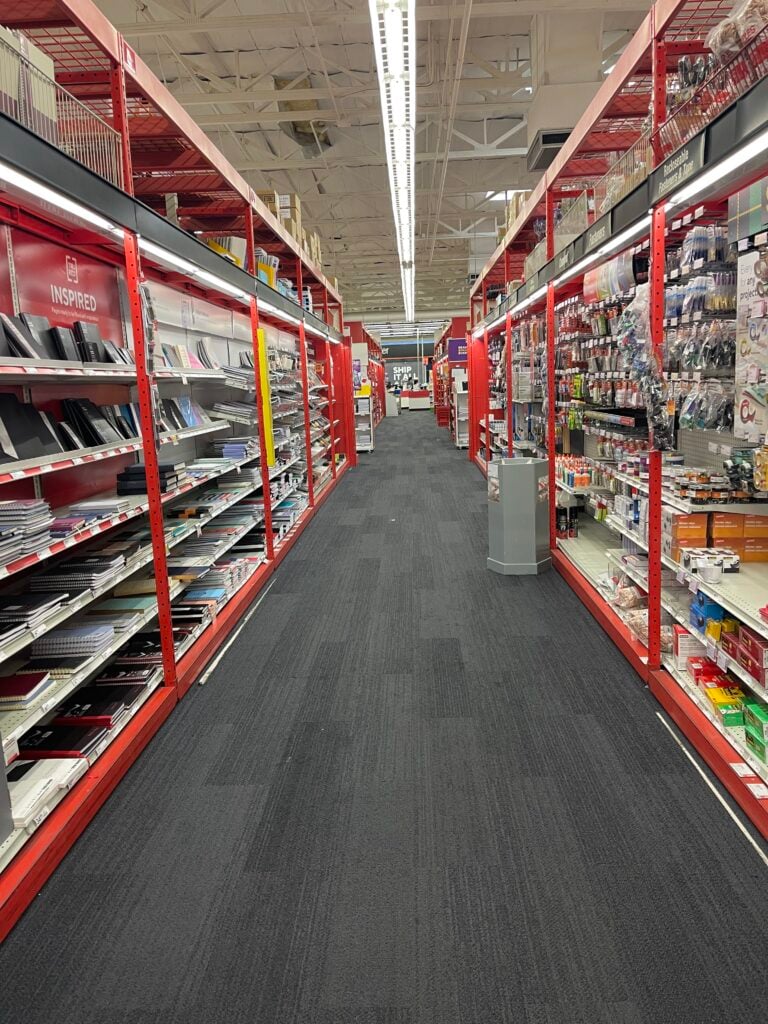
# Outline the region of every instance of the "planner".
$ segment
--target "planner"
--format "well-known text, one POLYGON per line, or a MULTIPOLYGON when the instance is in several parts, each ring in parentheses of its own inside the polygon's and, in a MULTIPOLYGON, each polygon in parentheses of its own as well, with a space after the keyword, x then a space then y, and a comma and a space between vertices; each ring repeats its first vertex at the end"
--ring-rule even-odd
POLYGON ((62 758, 87 758, 107 735, 107 730, 102 726, 90 726, 86 727, 72 726, 44 725, 29 730, 19 741, 19 753, 22 758, 35 759, 62 758))
POLYGON ((70 696, 58 709, 53 720, 53 725, 64 726, 68 725, 95 726, 103 726, 109 729, 113 728, 140 699, 147 687, 141 684, 109 686, 105 685, 82 687, 70 696))
POLYGON ((21 318, 0 313, 0 323, 4 331, 9 350, 14 356, 30 359, 48 359, 47 352, 34 338, 21 318))
POLYGON ((1 393, 0 398, 0 461, 19 461, 30 460, 60 453, 65 450, 55 429, 51 425, 51 421, 45 417, 31 404, 22 402, 12 393, 1 393))
POLYGON ((81 357, 84 362, 93 362, 104 363, 108 362, 107 354, 97 324, 83 321, 76 321, 73 325, 74 334, 81 357))
POLYGON ((23 710, 49 688, 54 681, 49 672, 37 672, 35 673, 7 675, 0 677, 0 711, 23 710))

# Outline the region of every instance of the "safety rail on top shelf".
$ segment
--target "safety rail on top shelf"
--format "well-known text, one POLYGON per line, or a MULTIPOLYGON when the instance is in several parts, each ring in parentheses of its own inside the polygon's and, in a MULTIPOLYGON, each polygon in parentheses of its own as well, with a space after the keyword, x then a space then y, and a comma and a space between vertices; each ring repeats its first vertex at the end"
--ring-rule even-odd
POLYGON ((0 38, 0 111, 119 188, 123 188, 121 137, 111 126, 54 80, 45 74, 4 38, 0 38))

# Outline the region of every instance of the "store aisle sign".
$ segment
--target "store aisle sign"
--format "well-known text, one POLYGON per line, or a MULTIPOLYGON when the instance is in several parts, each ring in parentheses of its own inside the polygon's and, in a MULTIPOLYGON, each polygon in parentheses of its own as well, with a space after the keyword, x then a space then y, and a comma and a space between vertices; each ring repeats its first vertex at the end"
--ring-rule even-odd
POLYGON ((651 204, 654 205, 671 192, 679 188, 703 168, 704 162, 704 150, 705 138, 703 132, 677 151, 654 171, 651 182, 651 204))
POLYGON ((466 338, 455 338, 448 340, 448 357, 449 361, 467 361, 467 343, 466 338))
POLYGON ((102 337, 121 345, 125 339, 119 288, 119 270, 79 252, 73 252, 58 244, 17 229, 11 228, 12 262, 20 310, 35 315, 46 316, 53 325, 71 327, 76 320, 97 323, 102 337))

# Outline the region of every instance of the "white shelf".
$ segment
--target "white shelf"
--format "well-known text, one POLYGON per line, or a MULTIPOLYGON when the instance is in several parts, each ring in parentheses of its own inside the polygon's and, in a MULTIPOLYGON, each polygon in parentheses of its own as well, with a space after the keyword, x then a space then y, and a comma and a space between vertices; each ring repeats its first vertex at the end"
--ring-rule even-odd
POLYGON ((572 539, 557 539, 557 545, 581 573, 593 586, 597 586, 597 579, 605 573, 608 567, 608 562, 606 554, 606 533, 602 525, 592 518, 579 517, 579 536, 572 539))
POLYGON ((143 549, 126 565, 122 571, 100 588, 85 591, 64 605, 35 629, 29 629, 20 637, 0 650, 0 664, 14 656, 35 640, 59 626, 72 616, 98 599, 108 594, 118 585, 154 559, 150 544, 143 549))
POLYGON ((608 489, 602 486, 595 485, 591 485, 585 488, 573 488, 562 481, 556 480, 556 488, 575 496, 585 496, 591 493, 607 493, 608 489))
MULTIPOLYGON (((158 612, 157 605, 146 611, 132 628, 115 635, 112 642, 102 651, 94 655, 79 672, 54 684, 24 710, 0 712, 0 735, 2 735, 3 749, 6 759, 15 748, 19 738, 54 708, 69 694, 86 682, 132 637, 154 619, 158 612)), ((171 595, 174 596, 180 589, 179 585, 171 584, 171 595)))

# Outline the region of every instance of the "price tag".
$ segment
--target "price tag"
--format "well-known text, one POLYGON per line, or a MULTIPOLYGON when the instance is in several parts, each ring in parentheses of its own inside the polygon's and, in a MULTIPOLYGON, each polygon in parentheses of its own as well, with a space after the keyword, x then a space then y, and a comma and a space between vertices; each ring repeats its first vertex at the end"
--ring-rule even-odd
POLYGON ((729 659, 727 655, 724 651, 718 651, 716 659, 716 662, 719 668, 723 670, 727 670, 729 666, 729 659))
POLYGON ((747 783, 747 787, 752 794, 752 795, 761 800, 768 800, 768 787, 763 783, 747 783))
POLYGON ((39 370, 35 367, 29 367, 27 368, 26 369, 26 373, 33 374, 37 374, 39 370))
POLYGON ((713 454, 718 454, 719 448, 719 444, 712 442, 708 442, 708 451, 713 454))
POLYGON ((18 480, 26 478, 26 473, 23 471, 13 471, 10 475, 12 480, 18 480))
POLYGON ((754 775, 754 771, 746 762, 740 761, 741 762, 730 763, 730 766, 737 775, 742 778, 754 775))
POLYGON ((691 592, 695 594, 698 592, 699 586, 698 580, 695 579, 695 577, 691 576, 688 581, 688 587, 691 592))
POLYGON ((50 809, 46 806, 36 814, 32 820, 32 823, 35 830, 47 817, 50 809))
POLYGON ((706 649, 707 657, 711 660, 716 660, 717 654, 717 650, 715 644, 710 640, 706 640, 706 649))

